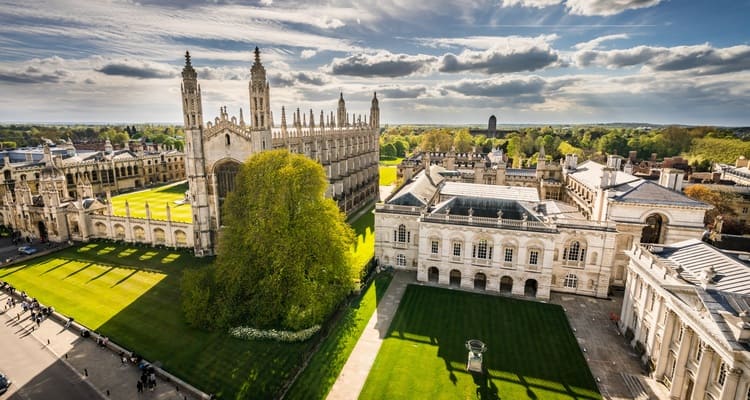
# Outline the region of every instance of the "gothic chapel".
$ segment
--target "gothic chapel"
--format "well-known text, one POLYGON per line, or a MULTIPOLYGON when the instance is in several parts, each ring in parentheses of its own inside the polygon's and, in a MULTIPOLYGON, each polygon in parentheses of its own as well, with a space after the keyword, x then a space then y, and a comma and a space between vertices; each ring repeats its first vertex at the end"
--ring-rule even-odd
POLYGON ((229 115, 226 107, 221 107, 219 114, 214 120, 204 123, 200 86, 188 52, 185 57, 186 62, 182 72, 182 101, 185 131, 185 166, 191 195, 190 199, 193 212, 194 248, 197 255, 213 255, 216 248, 217 233, 221 225, 221 206, 228 193, 233 189, 235 177, 242 162, 252 155, 265 150, 285 148, 292 152, 304 154, 322 164, 329 182, 326 196, 336 201, 343 212, 351 213, 377 199, 378 194, 379 126, 379 108, 377 96, 373 96, 369 118, 348 113, 342 93, 339 99, 337 114, 320 112, 317 122, 312 108, 308 113, 301 113, 299 107, 292 114, 292 123, 287 125, 286 109, 282 106, 280 127, 274 126, 270 100, 270 88, 260 56, 260 50, 256 47, 249 85, 249 121, 246 121, 241 108, 238 117, 229 115))

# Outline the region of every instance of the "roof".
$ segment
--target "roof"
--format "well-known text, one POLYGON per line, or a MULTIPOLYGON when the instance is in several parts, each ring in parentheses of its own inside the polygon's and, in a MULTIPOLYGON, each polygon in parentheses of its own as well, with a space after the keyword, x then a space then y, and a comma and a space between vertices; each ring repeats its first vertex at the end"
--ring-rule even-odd
POLYGON ((445 179, 439 174, 445 169, 438 166, 431 166, 421 171, 388 199, 386 203, 390 204, 408 206, 426 206, 431 200, 437 190, 437 185, 445 179))
POLYGON ((535 177, 536 175, 536 169, 528 169, 512 168, 508 168, 510 169, 506 169, 506 175, 509 176, 526 176, 535 177))
POLYGON ((705 203, 693 199, 679 192, 664 187, 656 183, 645 180, 639 180, 641 181, 628 183, 617 189, 628 189, 625 191, 618 190, 616 195, 611 198, 617 202, 635 203, 646 203, 706 208, 709 209, 713 207, 705 203))
POLYGON ((439 193, 444 196, 456 196, 480 198, 501 199, 537 202, 540 201, 537 189, 533 188, 504 186, 469 183, 453 182, 445 182, 439 193))
MULTIPOLYGON (((600 186, 602 173, 605 166, 596 162, 588 160, 581 164, 574 170, 569 172, 568 175, 577 181, 592 189, 600 186)), ((635 182, 642 179, 622 171, 618 171, 615 177, 615 187, 621 185, 631 182, 635 182)))
POLYGON ((699 285, 702 272, 707 267, 713 267, 716 273, 713 286, 715 289, 743 295, 750 295, 750 264, 697 239, 691 239, 662 247, 662 251, 654 254, 656 256, 682 267, 681 276, 687 281, 695 285, 699 285))

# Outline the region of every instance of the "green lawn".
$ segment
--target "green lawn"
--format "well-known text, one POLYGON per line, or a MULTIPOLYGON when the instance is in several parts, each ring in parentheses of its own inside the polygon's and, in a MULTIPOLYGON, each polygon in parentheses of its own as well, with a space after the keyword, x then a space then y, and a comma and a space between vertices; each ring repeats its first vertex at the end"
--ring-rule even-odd
POLYGON ((113 213, 118 216, 126 216, 125 203, 127 200, 130 210, 130 216, 138 218, 146 218, 145 203, 147 202, 151 212, 152 219, 166 220, 166 204, 170 204, 172 220, 178 222, 192 222, 192 213, 190 203, 176 205, 175 201, 183 200, 185 192, 189 189, 186 181, 178 184, 171 184, 141 191, 124 194, 112 197, 113 213))
POLYGON ((408 287, 361 394, 360 399, 554 399, 601 399, 592 376, 560 306, 440 288, 413 286, 408 287), (484 376, 466 373, 467 351, 464 344, 467 339, 480 339, 488 345, 483 361, 488 373, 484 376))
POLYGON ((330 390, 367 324, 384 294, 392 278, 391 274, 382 274, 377 276, 360 298, 355 301, 349 306, 339 322, 311 359, 308 365, 284 398, 305 400, 324 399, 330 390))
POLYGON ((395 183, 397 176, 397 166, 382 166, 382 164, 379 168, 379 185, 384 186, 391 185, 395 183))
POLYGON ((403 159, 404 158, 397 158, 393 160, 380 160, 379 163, 382 166, 395 166, 401 163, 403 159))
POLYGON ((66 250, 0 270, 0 280, 7 281, 44 303, 109 337, 114 341, 143 355, 151 361, 160 361, 165 369, 206 392, 218 394, 224 399, 245 398, 270 398, 290 376, 314 341, 292 344, 269 341, 248 341, 235 339, 222 332, 206 332, 190 328, 185 323, 180 304, 180 277, 185 268, 205 268, 211 263, 211 259, 198 259, 186 252, 173 252, 149 248, 96 243, 66 250))
POLYGON ((371 208, 356 219, 348 221, 350 225, 355 231, 357 243, 353 247, 353 258, 352 271, 355 278, 359 277, 362 270, 366 265, 374 256, 374 247, 375 243, 374 232, 374 209, 371 208))

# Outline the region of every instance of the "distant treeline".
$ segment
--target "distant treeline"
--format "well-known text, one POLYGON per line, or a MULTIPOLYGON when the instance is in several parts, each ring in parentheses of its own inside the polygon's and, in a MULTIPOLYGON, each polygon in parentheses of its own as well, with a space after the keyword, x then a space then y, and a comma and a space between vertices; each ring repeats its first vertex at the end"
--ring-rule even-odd
POLYGON ((501 138, 488 138, 483 135, 471 136, 468 128, 405 126, 388 127, 380 137, 381 157, 386 158, 403 157, 416 149, 443 152, 453 150, 460 153, 474 151, 486 153, 496 148, 504 150, 512 160, 514 166, 534 166, 540 149, 543 145, 547 158, 555 160, 572 153, 578 154, 581 158, 601 160, 608 154, 628 155, 630 151, 637 151, 637 159, 650 159, 654 153, 658 159, 676 156, 686 156, 696 170, 707 170, 712 162, 733 163, 739 155, 750 156, 750 135, 736 135, 736 131, 728 128, 667 126, 656 128, 593 126, 569 127, 529 127, 507 133, 501 138))
POLYGON ((123 146, 131 139, 137 139, 146 138, 147 141, 167 145, 177 149, 183 149, 184 133, 181 127, 162 125, 119 125, 115 126, 101 125, 71 125, 67 126, 39 125, 27 125, 0 125, 0 147, 7 148, 34 146, 41 145, 45 140, 57 143, 69 139, 76 143, 93 143, 104 142, 108 137, 114 145, 123 146))

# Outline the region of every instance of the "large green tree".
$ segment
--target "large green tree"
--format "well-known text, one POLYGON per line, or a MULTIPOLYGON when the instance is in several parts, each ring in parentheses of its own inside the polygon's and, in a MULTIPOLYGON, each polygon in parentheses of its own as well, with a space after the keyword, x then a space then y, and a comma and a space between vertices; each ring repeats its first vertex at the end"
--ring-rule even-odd
POLYGON ((278 327, 295 330, 306 328, 323 321, 352 289, 349 249, 355 236, 335 203, 324 196, 327 183, 322 166, 308 158, 282 149, 255 154, 243 164, 237 176, 234 191, 229 194, 222 209, 225 226, 220 234, 218 255, 215 265, 204 272, 188 274, 183 282, 185 294, 183 303, 187 318, 194 324, 220 328, 246 324, 258 328, 278 327))

